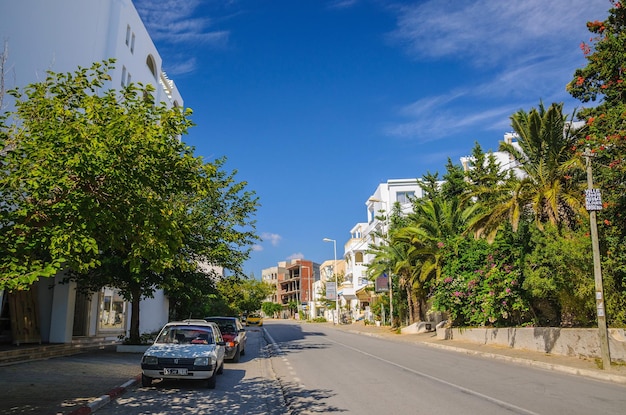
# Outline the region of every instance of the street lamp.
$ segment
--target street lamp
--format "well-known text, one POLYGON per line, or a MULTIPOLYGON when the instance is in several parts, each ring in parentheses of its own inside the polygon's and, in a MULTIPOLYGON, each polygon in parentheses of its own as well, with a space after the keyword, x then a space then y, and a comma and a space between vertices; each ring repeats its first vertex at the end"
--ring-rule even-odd
POLYGON ((337 258, 336 249, 336 240, 328 238, 323 238, 324 243, 325 242, 333 242, 334 252, 333 275, 335 278, 335 310, 337 321, 336 325, 337 324, 339 323, 339 309, 338 296, 339 298, 338 291, 338 279, 336 275, 336 262, 337 258))
MULTIPOLYGON (((367 202, 376 202, 380 203, 384 205, 385 217, 383 224, 384 239, 387 244, 389 243, 388 238, 389 214, 386 201, 374 198, 369 198, 367 202)), ((393 281, 392 276, 390 271, 389 276, 389 290, 390 312, 390 324, 393 328, 393 281)))

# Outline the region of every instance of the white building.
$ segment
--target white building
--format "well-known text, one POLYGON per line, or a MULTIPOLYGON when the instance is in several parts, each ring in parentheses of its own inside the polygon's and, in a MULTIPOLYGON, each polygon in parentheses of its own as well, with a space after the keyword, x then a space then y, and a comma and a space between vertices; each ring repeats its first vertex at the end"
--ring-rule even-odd
POLYGON ((344 246, 344 257, 346 269, 345 279, 339 291, 343 310, 349 314, 350 319, 371 319, 370 306, 372 291, 365 289, 373 284, 367 279, 367 267, 373 259, 373 255, 367 252, 372 245, 378 244, 382 241, 376 237, 376 230, 385 235, 389 225, 388 219, 396 203, 398 203, 403 213, 408 215, 412 210, 412 200, 423 197, 424 192, 417 179, 393 179, 380 184, 365 203, 367 210, 367 222, 357 223, 350 231, 351 236, 344 246))
MULTIPOLYGON (((524 175, 523 171, 519 168, 520 162, 513 157, 510 153, 501 151, 487 153, 487 157, 492 154, 502 171, 513 170, 514 174, 517 178, 522 178, 524 175)), ((504 133, 503 141, 513 146, 518 151, 522 152, 520 145, 517 141, 518 135, 512 132, 504 133)), ((460 158, 463 169, 467 172, 471 169, 475 159, 471 156, 465 156, 460 158)))
MULTIPOLYGON (((47 70, 58 72, 74 72, 79 67, 89 67, 95 62, 115 58, 116 62, 110 85, 105 85, 104 89, 116 88, 135 82, 154 85, 156 101, 172 106, 183 106, 183 100, 175 86, 162 70, 162 60, 131 0, 9 0, 0 2, 0 39, 6 47, 7 54, 4 70, 5 89, 25 86, 45 79, 47 70)), ((44 279, 36 283, 30 291, 33 297, 29 300, 38 307, 39 313, 29 317, 32 321, 31 331, 37 330, 39 336, 22 337, 21 342, 39 341, 55 343, 67 343, 77 336, 106 337, 113 338, 128 331, 130 323, 130 308, 114 289, 106 288, 91 296, 76 295, 75 284, 59 284, 61 277, 44 279)), ((153 299, 142 301, 140 316, 140 333, 150 332, 158 329, 168 321, 168 301, 162 291, 157 291, 153 299)), ((5 95, 5 108, 11 104, 5 95)), ((16 336, 14 331, 13 342, 20 341, 16 336)), ((0 295, 5 300, 11 295, 0 295)))

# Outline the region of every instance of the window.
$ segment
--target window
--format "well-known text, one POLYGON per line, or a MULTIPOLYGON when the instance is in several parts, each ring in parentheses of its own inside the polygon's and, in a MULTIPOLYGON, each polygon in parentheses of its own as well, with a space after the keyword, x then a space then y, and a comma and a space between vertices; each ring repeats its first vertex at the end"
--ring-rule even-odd
POLYGON ((131 79, 131 74, 129 73, 127 74, 126 85, 130 85, 132 78, 131 79))
POLYGON ((156 80, 157 76, 156 65, 154 58, 151 56, 153 55, 148 55, 146 59, 146 64, 151 72, 155 78, 156 80))
POLYGON ((135 52, 134 51, 135 41, 135 35, 133 32, 131 40, 130 49, 131 53, 135 52))
POLYGON ((106 287, 101 290, 99 297, 98 326, 99 330, 114 329, 120 329, 124 327, 124 323, 126 308, 126 303, 123 299, 118 290, 110 287, 106 287))
POLYGON ((127 71, 125 66, 122 67, 121 85, 123 88, 125 85, 127 71))
POLYGON ((400 203, 400 204, 404 204, 411 203, 411 200, 415 198, 415 192, 413 191, 409 191, 405 192, 397 192, 396 195, 396 201, 400 203))
POLYGON ((355 252, 355 262, 358 263, 363 263, 363 253, 361 252, 355 252))
POLYGON ((131 29, 129 25, 127 25, 125 41, 125 43, 128 47, 130 38, 131 30, 131 29))

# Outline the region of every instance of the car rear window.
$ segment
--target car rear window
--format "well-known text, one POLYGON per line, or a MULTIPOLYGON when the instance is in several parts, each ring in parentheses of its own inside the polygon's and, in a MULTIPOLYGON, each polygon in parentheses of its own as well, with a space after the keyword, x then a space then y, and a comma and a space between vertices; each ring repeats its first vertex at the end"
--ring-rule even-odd
POLYGON ((184 344, 213 344, 214 342, 213 330, 207 326, 186 326, 169 326, 164 329, 157 338, 155 343, 184 344))
POLYGON ((237 327, 236 323, 234 319, 229 319, 221 318, 223 319, 214 318, 207 319, 207 321, 209 321, 213 322, 217 324, 222 334, 223 333, 232 334, 237 333, 237 327))

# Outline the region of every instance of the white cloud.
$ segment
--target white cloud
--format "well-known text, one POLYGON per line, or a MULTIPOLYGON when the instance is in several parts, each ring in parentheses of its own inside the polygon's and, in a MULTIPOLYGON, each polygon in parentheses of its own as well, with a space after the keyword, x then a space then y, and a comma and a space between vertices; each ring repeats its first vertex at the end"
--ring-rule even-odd
POLYGON ((610 4, 605 0, 580 0, 560 1, 528 0, 516 2, 506 2, 499 0, 482 0, 459 2, 433 0, 397 8, 398 25, 391 37, 404 45, 409 53, 417 58, 441 58, 448 57, 461 58, 476 65, 499 66, 511 59, 516 60, 521 56, 526 57, 530 53, 546 55, 564 53, 561 47, 564 39, 573 40, 577 44, 581 39, 576 39, 587 21, 605 18, 610 4))
POLYGON ((330 0, 328 7, 332 9, 346 9, 352 7, 358 3, 358 0, 332 0, 331 2, 330 0))
POLYGON ((450 135, 478 129, 507 131, 510 127, 509 117, 516 111, 536 106, 542 100, 547 103, 564 101, 570 98, 565 92, 565 86, 576 68, 585 64, 578 44, 589 36, 586 26, 587 20, 604 19, 610 5, 607 0, 582 0, 562 1, 526 0, 522 2, 503 2, 499 0, 480 0, 469 2, 431 0, 397 7, 397 29, 389 36, 401 45, 410 56, 422 64, 450 62, 464 79, 458 79, 451 90, 421 97, 399 109, 398 115, 405 119, 387 125, 383 130, 387 135, 405 139, 409 138, 424 142, 437 140, 450 135))
POLYGON ((264 250, 263 246, 259 244, 254 244, 251 249, 252 249, 253 252, 260 252, 264 250))
POLYGON ((282 238, 280 235, 272 233, 265 232, 261 234, 261 239, 265 241, 269 241, 272 246, 278 246, 282 238))
POLYGON ((304 259, 305 257, 302 253, 298 252, 291 255, 286 258, 287 260, 304 259))
MULTIPOLYGON (((135 6, 153 40, 165 46, 180 48, 181 44, 196 48, 200 45, 208 45, 214 47, 223 47, 228 41, 230 32, 222 30, 212 30, 213 22, 209 17, 198 17, 197 9, 204 4, 199 0, 162 0, 158 1, 148 0, 134 0, 135 6)), ((170 56, 167 60, 168 72, 172 74, 180 74, 195 71, 195 60, 190 60, 187 56, 177 59, 170 56)))

